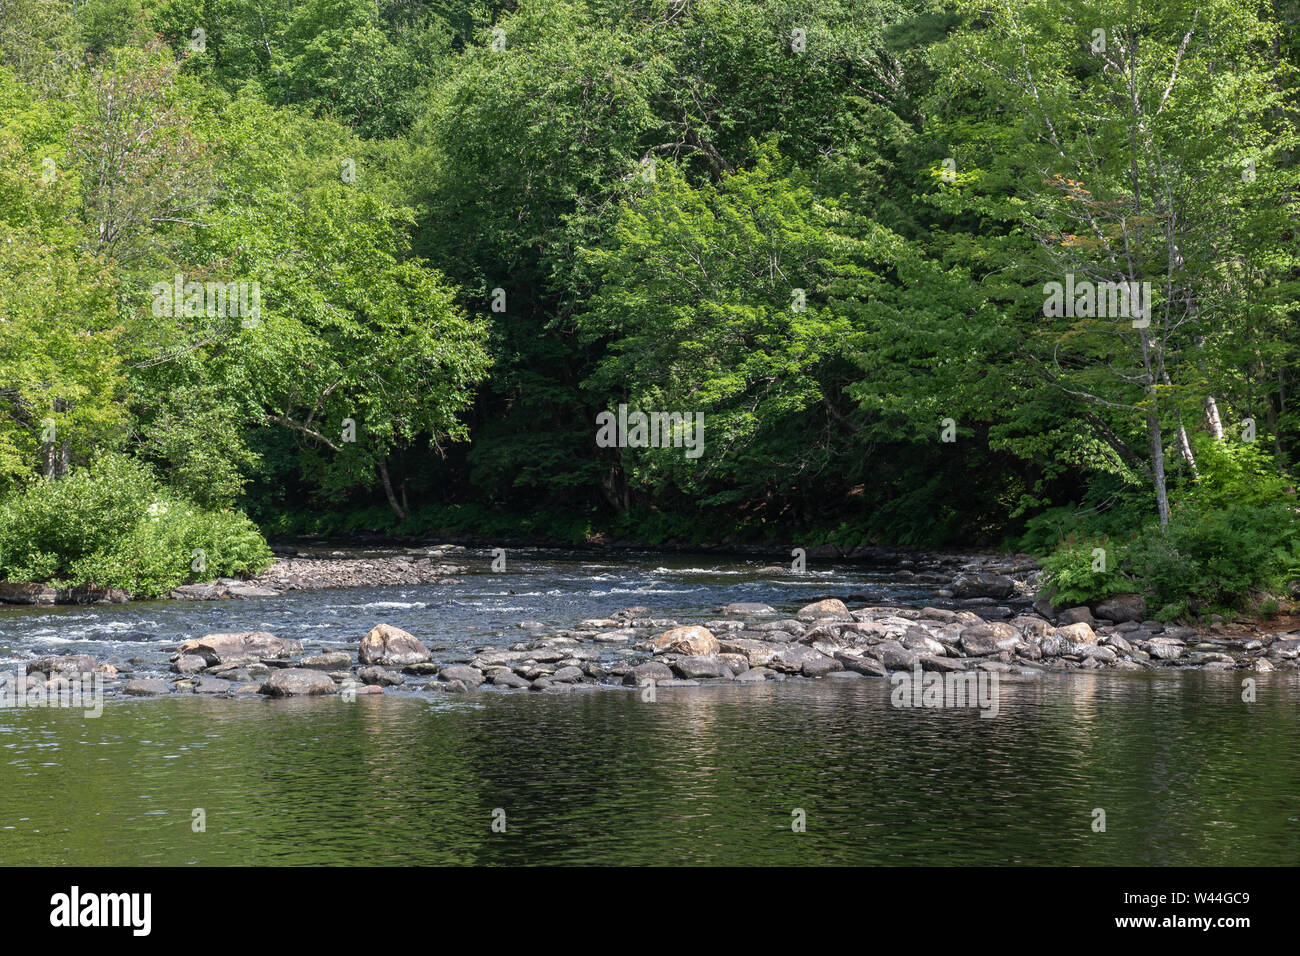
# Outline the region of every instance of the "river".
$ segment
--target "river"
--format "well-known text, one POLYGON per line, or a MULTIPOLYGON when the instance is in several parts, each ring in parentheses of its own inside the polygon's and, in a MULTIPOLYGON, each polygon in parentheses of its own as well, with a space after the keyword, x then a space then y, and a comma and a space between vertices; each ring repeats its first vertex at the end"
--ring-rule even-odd
MULTIPOLYGON (((1167 670, 1156 673, 1088 672, 1003 681, 997 718, 959 709, 895 709, 885 680, 791 682, 660 689, 652 703, 633 690, 591 687, 563 694, 484 692, 460 696, 429 692, 283 701, 175 696, 152 700, 110 700, 98 719, 74 710, 0 710, 0 864, 846 864, 1281 865, 1300 861, 1300 671, 1257 675, 1257 700, 1243 703, 1239 674, 1167 670), (1095 831, 1098 809, 1105 811, 1105 832, 1095 831)), ((384 620, 421 636, 434 650, 517 642, 524 619, 560 628, 635 604, 684 621, 710 619, 726 601, 762 601, 787 610, 825 594, 873 588, 902 603, 933 603, 931 591, 894 580, 890 569, 841 564, 799 576, 764 573, 756 561, 641 554, 612 559, 554 552, 512 553, 505 572, 489 572, 490 554, 469 552, 459 582, 422 587, 310 591, 245 601, 140 603, 115 607, 0 608, 0 657, 83 652, 160 668, 176 641, 214 631, 261 630, 302 639, 309 651, 350 648, 373 625, 384 620)))

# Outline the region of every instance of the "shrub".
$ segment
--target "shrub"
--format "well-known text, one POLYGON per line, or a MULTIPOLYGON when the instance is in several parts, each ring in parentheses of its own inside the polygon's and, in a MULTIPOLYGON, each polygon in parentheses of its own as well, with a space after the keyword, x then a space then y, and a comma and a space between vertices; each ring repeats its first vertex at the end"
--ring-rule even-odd
POLYGON ((1120 593, 1132 591, 1135 583, 1120 572, 1124 557, 1123 549, 1104 537, 1080 540, 1072 537, 1061 543, 1059 547, 1043 561, 1043 594, 1050 593, 1055 606, 1087 604, 1120 593), (1104 552, 1102 559, 1094 553, 1098 548, 1104 552))
POLYGON ((122 456, 110 455, 59 482, 37 480, 0 505, 0 578, 18 581, 48 582, 61 586, 85 584, 122 588, 142 597, 157 596, 187 582, 212 580, 218 577, 255 573, 270 565, 272 557, 261 533, 244 514, 231 510, 207 510, 169 493, 145 465, 122 456))

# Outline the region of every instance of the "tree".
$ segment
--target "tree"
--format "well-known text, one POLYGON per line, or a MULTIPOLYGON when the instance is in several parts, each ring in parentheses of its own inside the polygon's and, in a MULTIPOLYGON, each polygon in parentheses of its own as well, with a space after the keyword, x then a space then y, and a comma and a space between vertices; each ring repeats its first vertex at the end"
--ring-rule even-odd
POLYGON ((1256 184, 1268 179, 1280 142, 1268 133, 1267 118, 1281 101, 1265 51, 1276 27, 1259 19, 1254 5, 1234 0, 1206 3, 962 3, 971 25, 952 42, 949 64, 958 90, 978 89, 985 110, 979 120, 952 119, 947 130, 967 133, 959 163, 971 170, 972 179, 947 194, 950 209, 969 203, 986 215, 1013 224, 1002 254, 1021 279, 1039 285, 1048 301, 1028 342, 1038 371, 1079 406, 1093 436, 1124 466, 1146 476, 1162 526, 1169 521, 1167 446, 1171 434, 1190 469, 1195 463, 1186 434, 1186 418, 1203 400, 1187 393, 1213 330, 1238 312, 1256 216, 1266 213, 1270 192, 1256 184), (1135 299, 1148 286, 1151 292, 1146 316, 1135 299))

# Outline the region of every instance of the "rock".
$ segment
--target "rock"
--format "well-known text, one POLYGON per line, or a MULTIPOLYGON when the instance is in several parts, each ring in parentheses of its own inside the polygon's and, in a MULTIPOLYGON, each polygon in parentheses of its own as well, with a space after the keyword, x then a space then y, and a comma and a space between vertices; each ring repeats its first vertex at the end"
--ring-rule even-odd
POLYGON ((780 650, 769 663, 772 669, 788 673, 801 673, 805 662, 818 660, 824 656, 818 652, 801 644, 792 644, 788 645, 782 645, 780 650))
POLYGON ((779 613, 767 604, 752 602, 737 602, 728 604, 721 609, 721 613, 729 615, 766 615, 779 613))
POLYGON ((734 654, 743 656, 751 667, 763 666, 769 663, 779 655, 786 645, 774 642, 744 638, 735 638, 725 637, 719 641, 720 652, 726 654, 734 654))
POLYGON ((933 620, 944 624, 951 623, 956 620, 956 613, 950 610, 927 607, 920 610, 920 618, 926 620, 933 620))
POLYGON ((432 661, 432 655, 428 648, 417 638, 405 631, 382 622, 373 628, 360 641, 359 658, 360 663, 366 665, 377 664, 389 666, 412 665, 432 661))
POLYGON ((1179 641, 1170 639, 1156 638, 1147 642, 1144 649, 1153 657, 1163 660, 1176 660, 1182 656, 1185 650, 1184 645, 1179 641))
POLYGON ((639 685, 647 681, 654 682, 672 679, 673 673, 668 666, 658 661, 647 661, 632 668, 623 675, 623 683, 627 685, 639 685))
POLYGON ((185 675, 194 674, 205 669, 209 664, 204 657, 194 654, 185 654, 179 656, 172 664, 172 672, 185 675))
POLYGON ((742 655, 736 654, 720 653, 718 657, 733 674, 739 674, 749 669, 749 664, 747 658, 742 655))
POLYGON ((225 589, 215 583, 200 583, 180 586, 169 593, 169 598, 175 600, 215 600, 225 596, 225 589))
POLYGON ((944 645, 925 631, 919 628, 909 628, 900 639, 902 646, 919 654, 928 654, 936 656, 943 656, 947 653, 944 645))
POLYGON ((1098 640, 1097 636, 1090 625, 1085 622, 1076 622, 1062 627, 1058 627, 1049 633, 1072 643, 1097 644, 1098 640))
POLYGON ((811 678, 819 678, 844 669, 844 665, 836 659, 819 654, 817 657, 804 661, 801 670, 803 676, 811 678))
POLYGON ((231 688, 231 682, 223 679, 206 676, 202 676, 195 679, 191 691, 196 694, 220 694, 228 692, 231 688))
POLYGON ((947 589, 957 598, 974 598, 983 597, 1003 599, 1013 596, 1015 592, 1015 582, 1010 577, 988 572, 970 572, 957 575, 947 589))
POLYGON ((99 665, 92 656, 83 654, 46 657, 29 662, 26 666, 26 674, 38 672, 54 677, 56 674, 71 675, 92 674, 98 671, 99 665))
POLYGON ((225 586, 226 593, 233 597, 242 598, 265 597, 274 597, 279 595, 279 591, 243 582, 235 582, 225 586))
POLYGON ((1143 621, 1147 613, 1147 606, 1144 596, 1137 594, 1118 594, 1105 599, 1095 604, 1093 610, 1096 616, 1118 623, 1143 621))
POLYGON ((1131 653, 1133 649, 1131 644, 1119 634, 1109 634, 1102 638, 1101 642, 1113 648, 1118 652, 1127 653, 1131 653))
POLYGON ((49 585, 5 581, 0 583, 0 603, 24 604, 29 605, 52 605, 56 603, 57 591, 49 585))
POLYGON ((530 686, 531 682, 523 678, 506 668, 502 668, 492 674, 490 680, 493 685, 519 689, 525 688, 530 686))
POLYGON ((954 658, 922 655, 919 660, 923 670, 943 673, 965 671, 970 663, 970 659, 964 658, 954 658))
POLYGON ((359 669, 357 677, 363 684, 382 687, 391 686, 399 686, 405 683, 405 678, 402 674, 389 671, 382 667, 376 666, 370 666, 359 669))
POLYGON ((960 643, 963 650, 968 656, 986 656, 1012 650, 1023 640, 1018 630, 1009 624, 1002 622, 989 622, 968 627, 961 632, 960 643))
POLYGON ((458 681, 467 689, 475 689, 484 682, 484 675, 475 668, 465 665, 449 665, 440 669, 438 673, 438 679, 449 683, 458 681))
POLYGON ((210 634, 198 639, 183 642, 178 648, 179 655, 197 655, 203 657, 209 665, 265 659, 283 659, 302 652, 301 642, 293 639, 281 639, 267 632, 245 632, 210 634))
POLYGON ((1050 658, 1060 657, 1068 653, 1074 642, 1054 634, 1050 633, 1038 638, 1038 644, 1042 656, 1050 658))
POLYGON ((844 620, 853 620, 853 616, 842 601, 833 598, 816 602, 808 605, 799 610, 796 615, 797 620, 808 621, 829 618, 844 620))
POLYGON ((734 679, 739 682, 752 683, 756 683, 763 682, 776 676, 772 671, 764 667, 758 667, 756 668, 751 668, 737 675, 734 679))
POLYGON ((730 677, 731 673, 716 655, 699 655, 682 657, 673 663, 672 667, 674 672, 681 677, 687 679, 730 677))
POLYGON ((346 652, 336 651, 324 653, 320 655, 304 657, 298 664, 299 667, 329 672, 348 668, 352 661, 351 655, 346 652))
POLYGON ((1091 610, 1085 606, 1080 606, 1067 609, 1060 613, 1059 618, 1066 625, 1081 623, 1092 625, 1094 620, 1091 610))
POLYGON ((1019 629, 1023 635, 1039 637, 1051 630, 1051 625, 1045 620, 1036 616, 1020 615, 1013 618, 1008 622, 1011 626, 1019 629))
POLYGON ((686 626, 672 629, 657 636, 651 642, 656 648, 669 650, 688 655, 709 655, 718 653, 720 649, 719 642, 708 629, 698 626, 686 626))
POLYGON ((123 688, 123 693, 130 696, 138 696, 142 697, 167 695, 171 693, 171 689, 167 683, 158 679, 137 679, 128 682, 123 688))
POLYGON ((261 693, 274 697, 309 696, 334 694, 337 690, 337 685, 329 676, 317 670, 302 668, 283 668, 276 670, 262 686, 261 693))
POLYGON ((880 661, 887 670, 904 670, 912 668, 920 656, 914 651, 907 649, 897 642, 891 641, 884 641, 866 649, 866 654, 880 661))
POLYGON ((551 677, 552 681, 560 683, 570 683, 581 680, 584 675, 580 667, 574 666, 565 666, 556 670, 551 677))
POLYGON ((865 676, 886 677, 889 672, 882 662, 869 657, 855 655, 844 651, 835 653, 835 659, 847 670, 859 673, 865 676))

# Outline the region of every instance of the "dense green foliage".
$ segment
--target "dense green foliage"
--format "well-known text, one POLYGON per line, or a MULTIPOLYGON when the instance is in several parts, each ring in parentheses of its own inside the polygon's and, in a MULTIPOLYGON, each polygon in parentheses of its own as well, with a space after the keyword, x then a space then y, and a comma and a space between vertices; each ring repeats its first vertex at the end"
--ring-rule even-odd
POLYGON ((270 565, 271 554, 257 528, 243 514, 229 510, 203 510, 166 489, 143 464, 116 454, 105 454, 90 469, 74 469, 60 481, 35 480, 0 504, 0 578, 16 581, 50 581, 60 586, 90 585, 125 588, 141 596, 156 596, 184 583, 255 573, 270 565))
POLYGON ((1070 603, 1140 589, 1166 617, 1203 611, 1283 589, 1300 565, 1292 473, 1300 448, 1300 382, 1297 137, 1298 4, 1289 0, 577 0, 0 0, 0 499, 28 500, 36 478, 57 484, 115 452, 147 464, 200 515, 244 508, 269 534, 460 531, 581 541, 597 534, 658 544, 711 540, 1002 545, 1049 555, 1049 586, 1070 603), (704 453, 596 441, 597 414, 620 409, 703 416, 704 453), (258 285, 256 315, 233 314, 188 291, 185 282, 258 285), (171 282, 185 290, 173 309, 158 304, 171 282), (1118 293, 1150 287, 1145 308, 1118 293), (1095 301, 1052 290, 1096 287, 1095 301))

